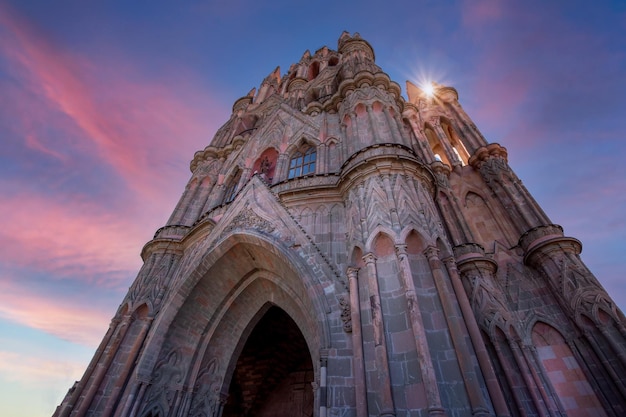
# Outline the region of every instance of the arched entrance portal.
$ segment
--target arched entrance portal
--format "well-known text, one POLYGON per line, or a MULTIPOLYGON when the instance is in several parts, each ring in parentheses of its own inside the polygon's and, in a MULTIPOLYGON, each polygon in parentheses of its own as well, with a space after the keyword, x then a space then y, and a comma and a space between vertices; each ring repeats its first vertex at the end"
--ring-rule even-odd
POLYGON ((238 358, 231 380, 228 397, 222 417, 271 417, 312 416, 314 398, 311 384, 314 378, 312 361, 305 339, 294 321, 280 307, 270 307, 251 332, 238 358))

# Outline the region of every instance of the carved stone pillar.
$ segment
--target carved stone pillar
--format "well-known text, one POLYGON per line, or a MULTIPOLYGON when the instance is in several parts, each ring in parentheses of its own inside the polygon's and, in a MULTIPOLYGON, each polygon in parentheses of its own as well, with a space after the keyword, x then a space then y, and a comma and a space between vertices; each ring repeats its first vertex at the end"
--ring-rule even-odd
POLYGON ((410 127, 410 133, 412 133, 415 144, 413 145, 418 154, 420 155, 427 164, 429 164, 435 160, 431 149, 422 139, 425 135, 422 129, 418 127, 416 119, 417 119, 416 115, 417 109, 414 110, 410 108, 403 113, 403 114, 410 127))
POLYGON ((320 409, 319 416, 322 417, 327 417, 327 365, 328 359, 325 355, 320 358, 320 373, 319 396, 319 405, 320 409))
POLYGON ((226 185, 223 183, 216 186, 217 190, 217 192, 213 194, 213 199, 211 199, 211 207, 216 207, 223 203, 222 202, 224 198, 225 188, 226 190, 226 185))
MULTIPOLYGON (((616 373, 614 366, 611 365, 606 355, 606 353, 598 344, 592 333, 586 328, 583 332, 584 337, 591 347, 597 356, 601 363, 603 367, 607 372, 611 378, 622 395, 626 398, 626 388, 621 380, 621 376, 616 373)), ((579 348, 579 352, 583 350, 579 348)), ((578 346, 578 343, 575 345, 578 346)))
POLYGON ((460 271, 466 293, 475 315, 477 322, 482 323, 486 330, 497 315, 505 321, 509 321, 511 317, 506 301, 496 282, 495 274, 497 270, 497 263, 489 258, 485 257, 484 250, 480 245, 473 243, 468 243, 454 247, 454 251, 457 265, 460 271))
POLYGON ((512 352, 514 360, 519 368, 532 399, 536 409, 538 410, 540 417, 555 417, 549 408, 545 398, 545 394, 540 387, 537 386, 532 368, 523 355, 517 342, 513 340, 508 339, 509 346, 512 352), (539 390, 541 395, 536 394, 539 390))
POLYGON ((360 141, 358 125, 358 120, 357 116, 355 112, 350 112, 349 115, 351 123, 350 122, 349 137, 346 146, 346 150, 345 157, 349 157, 356 149, 355 144, 360 141))
POLYGON ((471 154, 481 147, 487 145, 487 142, 470 118, 465 112, 458 101, 456 100, 450 103, 448 107, 452 112, 452 113, 457 115, 461 125, 459 131, 462 132, 467 140, 467 151, 471 154))
MULTIPOLYGON (((118 401, 120 392, 126 384, 132 369, 135 364, 139 351, 143 345, 145 337, 152 321, 151 316, 143 319, 137 319, 141 321, 139 332, 128 354, 122 370, 116 375, 117 380, 114 385, 107 403, 104 410, 103 415, 111 415, 116 402, 118 401)), ((122 398, 122 402, 118 405, 117 410, 118 412, 124 408, 124 401, 122 398)))
POLYGON ((203 210, 207 202, 207 198, 212 188, 213 182, 209 179, 204 178, 200 182, 197 190, 191 203, 188 207, 183 217, 182 223, 186 225, 192 225, 198 218, 203 212, 203 210))
POLYGON ((109 345, 105 356, 101 362, 99 362, 95 371, 93 379, 87 392, 77 408, 70 415, 73 417, 82 417, 86 415, 89 407, 98 390, 101 388, 100 386, 116 354, 119 347, 125 336, 130 324, 131 319, 131 315, 126 315, 119 324, 116 329, 116 333, 112 338, 111 344, 109 345))
MULTIPOLYGON (((524 401, 525 399, 520 398, 521 394, 518 389, 515 389, 515 382, 510 372, 503 372, 505 378, 508 384, 511 389, 511 393, 515 402, 515 404, 520 413, 522 417, 527 417, 528 415, 524 401)), ((502 350, 501 346, 494 340, 493 344, 497 359, 504 367, 507 362, 502 350)))
POLYGON ((391 114, 388 107, 384 105, 383 112, 385 116, 388 125, 394 142, 395 143, 403 144, 404 142, 400 133, 397 122, 391 114))
POLYGON ((370 295, 370 300, 373 330, 374 330, 374 345, 376 368, 378 379, 378 392, 381 410, 380 417, 391 416, 395 416, 395 410, 394 406, 389 372, 388 353, 385 336, 384 325, 380 300, 376 263, 376 257, 371 252, 363 256, 363 260, 365 261, 368 278, 368 284, 370 295))
POLYGON ((442 406, 440 394, 438 388, 437 381, 432 360, 427 342, 427 338, 422 318, 417 299, 411 269, 406 250, 406 245, 396 245, 395 249, 399 264, 400 276, 405 293, 405 297, 407 302, 407 309, 415 341, 417 354, 422 380, 426 394, 426 398, 428 405, 428 412, 430 416, 446 416, 445 410, 442 406))
POLYGON ((561 416, 565 414, 561 408, 557 397, 553 392, 551 384, 547 383, 542 376, 541 369, 538 365, 538 360, 535 347, 522 344, 521 349, 523 357, 527 363, 536 386, 542 397, 549 411, 551 416, 561 416))
POLYGON ((368 103, 367 105, 366 103, 366 114, 367 112, 368 125, 372 133, 372 137, 373 143, 379 143, 381 142, 376 123, 374 119, 372 105, 368 103))
POLYGON ((241 177, 238 183, 236 189, 238 193, 249 180, 251 175, 251 169, 251 167, 244 168, 241 177))
POLYGON ((175 225, 182 224, 184 216, 189 204, 192 200, 199 186, 199 183, 190 181, 187 185, 183 194, 171 216, 166 225, 175 225))
POLYGON ((453 166, 462 165, 462 163, 457 155, 453 150, 450 141, 450 139, 447 134, 443 129, 438 118, 431 118, 430 123, 438 137, 440 142, 453 166))
POLYGON ((449 292, 444 273, 441 260, 439 258, 439 250, 433 246, 428 246, 424 252, 428 260, 433 277, 434 282, 442 305, 443 311, 455 351, 467 394, 472 408, 472 415, 486 417, 491 415, 485 402, 472 361, 472 356, 465 343, 465 332, 454 307, 455 301, 449 292))
POLYGON ((523 233, 530 228, 546 224, 550 224, 550 220, 534 200, 508 165, 507 158, 507 150, 495 142, 479 149, 469 158, 469 164, 478 171, 511 216, 519 233, 523 233))
POLYGON ((215 185, 216 183, 217 177, 215 176, 206 187, 207 193, 203 200, 204 202, 203 206, 199 212, 195 217, 196 219, 201 216, 208 211, 213 207, 211 204, 210 193, 215 185))
POLYGON ((398 215, 390 179, 390 174, 386 173, 381 175, 388 203, 389 201, 389 217, 391 221, 391 225, 394 230, 399 233, 401 227, 398 215))
POLYGON ((487 389, 491 398, 497 416, 501 417, 510 415, 506 402, 488 353, 470 304, 463 286, 455 261, 453 257, 447 257, 444 261, 449 276, 460 308, 471 339, 478 362, 486 382, 487 389))
POLYGON ((68 400, 64 402, 61 408, 55 413, 53 417, 68 417, 82 394, 85 387, 91 376, 98 366, 98 364, 103 357, 104 353, 109 345, 109 343, 114 334, 116 334, 120 322, 119 318, 114 318, 110 323, 109 328, 87 368, 84 375, 74 389, 68 400))
POLYGON ((365 417, 368 415, 367 406, 367 392, 363 351, 363 343, 362 336, 359 289, 358 278, 358 268, 348 268, 347 274, 349 279, 350 299, 352 330, 353 354, 353 369, 355 389, 356 417, 365 417))
POLYGON ((148 382, 146 381, 140 381, 139 384, 139 388, 138 393, 131 410, 129 417, 136 417, 139 410, 138 410, 141 404, 146 391, 147 385, 148 387, 148 382))
POLYGON ((289 155, 285 153, 280 153, 277 159, 277 163, 274 175, 275 179, 282 180, 288 177, 288 173, 289 155))
POLYGON ((448 178, 451 172, 450 167, 443 163, 435 160, 430 166, 435 174, 438 187, 445 195, 445 200, 438 192, 436 196, 436 201, 440 209, 448 231, 451 236, 452 240, 455 245, 474 240, 472 233, 461 213, 463 213, 453 192, 452 192, 448 178))
POLYGON ((320 143, 320 144, 317 150, 318 160, 316 163, 316 175, 324 172, 328 172, 327 160, 328 152, 328 147, 326 143, 320 143))

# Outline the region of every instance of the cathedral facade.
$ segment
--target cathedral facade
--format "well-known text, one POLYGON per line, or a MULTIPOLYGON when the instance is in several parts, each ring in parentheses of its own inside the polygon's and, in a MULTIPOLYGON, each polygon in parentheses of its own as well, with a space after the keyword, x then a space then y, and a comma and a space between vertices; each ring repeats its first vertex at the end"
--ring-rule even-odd
POLYGON ((141 250, 144 263, 81 380, 72 387, 54 415, 58 417, 119 417, 370 416, 425 417, 626 416, 626 329, 624 316, 579 257, 581 243, 550 221, 509 166, 505 147, 487 142, 460 105, 456 89, 436 84, 431 93, 407 82, 408 101, 401 96, 401 87, 376 65, 373 47, 357 34, 341 34, 336 51, 324 46, 313 54, 307 51, 282 77, 278 68, 266 77, 258 89, 234 102, 231 118, 217 131, 209 146, 193 155, 191 177, 169 220, 141 250))

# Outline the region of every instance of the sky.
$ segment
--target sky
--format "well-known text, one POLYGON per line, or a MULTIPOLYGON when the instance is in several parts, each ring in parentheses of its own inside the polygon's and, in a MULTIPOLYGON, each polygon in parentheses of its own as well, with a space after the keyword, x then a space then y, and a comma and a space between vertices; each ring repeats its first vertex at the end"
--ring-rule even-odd
POLYGON ((335 50, 342 31, 357 32, 374 47, 377 64, 404 88, 406 79, 416 83, 431 80, 457 88, 461 104, 489 142, 498 142, 509 150, 509 163, 554 223, 564 226, 565 234, 583 241, 582 258, 622 310, 626 305, 626 1, 465 0, 357 1, 158 1, 0 0, 0 415, 16 417, 50 416, 74 381, 79 380, 141 264, 140 249, 167 220, 190 177, 189 164, 194 152, 207 146, 216 130, 229 118, 233 102, 256 86, 278 65, 283 75, 307 50, 314 51, 325 45, 335 50))

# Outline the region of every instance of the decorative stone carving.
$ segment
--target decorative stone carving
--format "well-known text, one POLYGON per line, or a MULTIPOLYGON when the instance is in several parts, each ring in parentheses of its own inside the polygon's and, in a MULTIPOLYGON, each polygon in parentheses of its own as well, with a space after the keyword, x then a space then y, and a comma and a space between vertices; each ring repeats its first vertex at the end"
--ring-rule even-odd
POLYGON ((247 207, 236 215, 228 226, 224 229, 223 233, 224 235, 236 229, 250 229, 269 234, 273 233, 275 231, 275 227, 268 221, 260 217, 252 210, 248 207, 247 207))
POLYGON ((341 317, 343 324, 343 330, 347 333, 351 333, 352 329, 351 312, 350 301, 343 296, 340 296, 338 300, 341 308, 341 317))
POLYGON ((179 392, 182 387, 184 373, 178 349, 172 349, 156 364, 152 377, 151 385, 147 394, 146 408, 151 408, 157 405, 168 409, 172 407, 179 392))
POLYGON ((219 365, 214 357, 199 373, 194 388, 195 393, 193 398, 189 416, 192 417, 218 417, 223 405, 223 400, 220 394, 220 390, 222 382, 219 372, 219 365))

